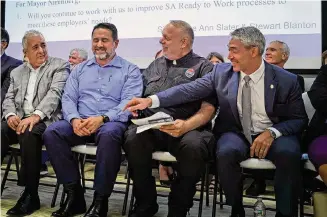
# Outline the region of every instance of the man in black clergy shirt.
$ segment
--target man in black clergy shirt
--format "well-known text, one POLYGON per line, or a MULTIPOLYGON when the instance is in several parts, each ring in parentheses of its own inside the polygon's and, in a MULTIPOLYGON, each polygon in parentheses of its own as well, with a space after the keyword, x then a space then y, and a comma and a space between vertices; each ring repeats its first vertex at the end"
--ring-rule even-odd
MULTIPOLYGON (((177 176, 172 183, 168 201, 169 210, 168 217, 185 217, 188 209, 192 207, 193 203, 193 197, 196 191, 196 184, 199 180, 205 168, 205 163, 211 156, 214 144, 212 132, 210 132, 211 124, 207 124, 213 117, 215 113, 215 97, 209 97, 203 101, 199 101, 171 107, 167 108, 147 109, 143 111, 143 116, 147 117, 157 112, 162 111, 172 116, 175 120, 174 124, 163 126, 158 130, 150 130, 136 134, 136 125, 131 125, 125 134, 126 141, 124 147, 128 160, 134 184, 134 191, 136 199, 136 205, 130 216, 135 217, 152 217, 158 210, 158 205, 156 201, 157 192, 156 194, 155 180, 151 173, 152 169, 152 152, 157 151, 169 151, 177 160, 177 176)), ((164 56, 161 57, 152 62, 148 68, 143 72, 144 92, 144 97, 146 97, 180 84, 187 83, 203 76, 212 70, 213 66, 208 60, 193 53, 192 47, 194 38, 194 33, 190 25, 183 21, 172 21, 163 28, 161 42, 164 56)))

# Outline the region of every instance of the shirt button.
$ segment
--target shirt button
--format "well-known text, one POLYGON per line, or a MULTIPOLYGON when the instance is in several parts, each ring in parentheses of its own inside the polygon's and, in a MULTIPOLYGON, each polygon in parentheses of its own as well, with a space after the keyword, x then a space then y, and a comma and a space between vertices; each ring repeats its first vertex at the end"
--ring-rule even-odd
POLYGON ((100 91, 100 89, 96 89, 99 91, 100 91))
POLYGON ((100 99, 96 100, 99 101, 100 101, 100 99))
POLYGON ((101 77, 97 78, 100 80, 101 80, 101 77))

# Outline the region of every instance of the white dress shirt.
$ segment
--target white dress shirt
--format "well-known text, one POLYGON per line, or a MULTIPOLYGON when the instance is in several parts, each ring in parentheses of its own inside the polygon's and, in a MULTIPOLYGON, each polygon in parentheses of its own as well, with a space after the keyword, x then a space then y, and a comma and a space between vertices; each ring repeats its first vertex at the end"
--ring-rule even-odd
POLYGON ((38 73, 39 73, 40 69, 40 68, 35 69, 31 68, 29 79, 25 96, 24 98, 23 107, 24 112, 25 116, 29 116, 34 112, 34 108, 32 104, 34 91, 38 73))
MULTIPOLYGON (((251 131, 251 135, 256 135, 261 133, 268 128, 274 131, 277 138, 281 136, 281 133, 275 128, 271 127, 273 124, 269 118, 266 112, 265 107, 265 86, 264 82, 265 72, 264 74, 265 68, 263 59, 260 67, 256 71, 249 75, 250 78, 249 85, 251 89, 251 110, 252 108, 251 117, 252 122, 251 131)), ((241 71, 240 74, 240 78, 237 99, 237 106, 240 118, 242 121, 242 90, 245 83, 244 77, 247 75, 241 71)))
MULTIPOLYGON (((40 116, 41 120, 43 120, 46 116, 43 112, 39 110, 35 110, 35 109, 33 106, 33 98, 36 85, 37 76, 38 76, 40 69, 45 63, 40 66, 39 68, 35 69, 28 63, 27 64, 27 65, 30 69, 30 74, 26 92, 24 97, 23 108, 24 113, 24 117, 27 117, 33 114, 36 114, 40 116)), ((5 117, 6 120, 9 116, 16 115, 15 113, 8 113, 5 117)))

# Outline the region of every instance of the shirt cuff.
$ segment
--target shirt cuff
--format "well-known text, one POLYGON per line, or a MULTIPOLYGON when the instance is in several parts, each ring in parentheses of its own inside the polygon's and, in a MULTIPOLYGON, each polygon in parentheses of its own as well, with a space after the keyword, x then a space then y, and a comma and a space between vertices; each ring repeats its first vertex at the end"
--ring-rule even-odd
POLYGON ((113 111, 108 111, 108 112, 104 114, 107 116, 108 116, 110 122, 113 122, 118 121, 117 112, 113 111))
POLYGON ((40 116, 41 120, 43 120, 46 116, 43 112, 39 110, 35 110, 33 114, 35 114, 39 116, 40 116))
POLYGON ((80 116, 75 114, 71 114, 67 116, 66 119, 70 124, 71 122, 71 120, 75 118, 80 119, 80 116))
POLYGON ((275 128, 271 127, 266 128, 269 129, 273 131, 276 135, 276 139, 282 136, 283 135, 279 132, 281 131, 279 131, 275 128))
POLYGON ((148 108, 158 108, 160 105, 160 101, 157 95, 152 95, 147 98, 150 98, 152 101, 152 105, 148 108))
POLYGON ((9 116, 16 116, 16 114, 11 112, 9 113, 5 116, 6 121, 7 120, 9 116))

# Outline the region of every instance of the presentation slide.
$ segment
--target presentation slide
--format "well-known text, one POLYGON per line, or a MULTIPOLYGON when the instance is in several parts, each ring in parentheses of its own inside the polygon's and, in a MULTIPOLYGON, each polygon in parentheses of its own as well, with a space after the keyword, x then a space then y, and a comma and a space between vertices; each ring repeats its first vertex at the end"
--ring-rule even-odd
POLYGON ((277 40, 285 41, 289 46, 292 54, 285 68, 300 69, 315 69, 321 66, 321 1, 316 0, 306 1, 282 0, 225 0, 203 1, 160 1, 156 0, 146 1, 103 1, 61 0, 49 1, 6 1, 6 7, 5 26, 9 33, 11 41, 7 53, 17 58, 23 58, 21 41, 25 31, 32 29, 38 30, 43 33, 47 42, 50 55, 68 59, 69 51, 74 48, 85 48, 89 53, 89 57, 93 56, 91 49, 91 33, 94 26, 101 22, 109 22, 116 25, 120 42, 116 54, 136 64, 141 68, 146 68, 153 60, 156 52, 162 48, 159 41, 164 26, 171 20, 184 20, 191 25, 195 33, 194 52, 205 57, 212 51, 220 52, 226 59, 228 51, 227 47, 230 32, 240 27, 247 26, 254 26, 261 30, 266 37, 267 45, 270 41, 277 40))

